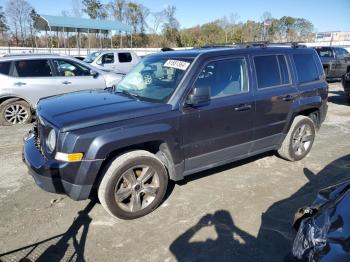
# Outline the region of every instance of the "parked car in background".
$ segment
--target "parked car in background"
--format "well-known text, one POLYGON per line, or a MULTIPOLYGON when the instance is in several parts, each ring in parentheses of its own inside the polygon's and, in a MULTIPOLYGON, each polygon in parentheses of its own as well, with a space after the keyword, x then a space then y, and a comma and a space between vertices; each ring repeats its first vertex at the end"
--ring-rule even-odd
POLYGON ((342 79, 342 85, 347 98, 350 103, 350 72, 349 72, 345 74, 342 79))
POLYGON ((310 152, 318 129, 326 116, 327 108, 328 85, 324 79, 323 68, 314 49, 295 47, 210 48, 181 51, 163 52, 145 57, 132 71, 123 78, 113 90, 88 92, 79 92, 41 100, 38 105, 38 119, 33 129, 27 136, 24 143, 24 160, 37 185, 50 192, 65 193, 75 200, 87 199, 96 188, 99 199, 105 209, 113 216, 128 219, 138 218, 151 212, 163 201, 169 180, 178 181, 191 174, 268 151, 277 151, 281 157, 291 161, 303 159, 310 152), (144 76, 145 70, 158 77, 149 82, 144 76))
POLYGON ((105 51, 100 51, 94 52, 88 55, 83 61, 89 63, 94 66, 101 69, 103 68, 108 69, 114 71, 118 73, 127 74, 140 60, 140 59, 133 50, 112 50, 108 51, 104 50, 105 51))
POLYGON ((346 262, 350 261, 350 181, 333 186, 320 191, 314 203, 309 207, 302 207, 296 214, 296 219, 294 225, 298 232, 295 238, 292 252, 296 259, 303 261, 307 261, 320 262, 327 261, 346 262))
POLYGON ((330 46, 332 47, 316 47, 315 49, 317 52, 321 60, 326 76, 327 79, 341 79, 346 73, 350 71, 350 59, 349 52, 344 48, 330 46))
POLYGON ((90 65, 68 56, 52 55, 12 55, 0 58, 0 125, 6 125, 23 124, 31 121, 34 109, 36 108, 37 103, 41 98, 76 91, 94 89, 102 89, 116 85, 121 80, 122 76, 115 73, 106 72, 95 68, 90 65))

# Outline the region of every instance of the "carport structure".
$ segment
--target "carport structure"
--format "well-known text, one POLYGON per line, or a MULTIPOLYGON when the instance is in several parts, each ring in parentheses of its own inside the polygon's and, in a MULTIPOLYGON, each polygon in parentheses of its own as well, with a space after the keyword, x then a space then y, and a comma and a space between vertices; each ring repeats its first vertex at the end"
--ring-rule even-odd
POLYGON ((111 40, 111 48, 113 48, 112 35, 113 37, 113 31, 117 32, 121 35, 120 42, 120 47, 122 47, 122 33, 130 33, 131 37, 131 48, 132 46, 132 28, 118 21, 112 20, 103 20, 91 19, 72 17, 61 16, 45 15, 38 15, 35 21, 34 27, 40 31, 45 31, 46 37, 46 43, 48 48, 48 32, 52 42, 52 32, 56 32, 58 37, 58 33, 62 31, 63 37, 66 33, 68 41, 68 47, 65 36, 63 38, 64 48, 69 48, 69 33, 76 33, 76 46, 80 52, 81 41, 80 40, 81 33, 88 33, 88 48, 90 51, 90 44, 91 40, 90 38, 90 34, 99 34, 100 44, 101 49, 102 47, 102 34, 106 35, 110 34, 111 40))

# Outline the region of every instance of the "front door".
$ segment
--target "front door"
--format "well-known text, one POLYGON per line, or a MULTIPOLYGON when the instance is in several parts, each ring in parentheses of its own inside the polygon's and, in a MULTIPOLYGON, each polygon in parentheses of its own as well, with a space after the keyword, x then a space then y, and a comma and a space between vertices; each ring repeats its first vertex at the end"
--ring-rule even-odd
POLYGON ((69 60, 65 59, 52 59, 53 66, 56 71, 56 76, 53 78, 60 83, 62 92, 63 93, 85 90, 98 89, 104 89, 106 86, 104 78, 102 76, 98 75, 95 77, 91 75, 91 70, 83 65, 74 61, 69 60))
POLYGON ((185 160, 185 173, 191 173, 211 167, 229 162, 229 161, 247 154, 249 150, 253 132, 253 120, 255 108, 253 100, 252 91, 249 86, 249 79, 247 67, 247 59, 244 57, 234 57, 221 60, 208 61, 194 83, 194 86, 205 86, 210 87, 211 93, 211 98, 209 103, 193 107, 184 107, 181 119, 181 126, 183 137, 183 149, 185 160))

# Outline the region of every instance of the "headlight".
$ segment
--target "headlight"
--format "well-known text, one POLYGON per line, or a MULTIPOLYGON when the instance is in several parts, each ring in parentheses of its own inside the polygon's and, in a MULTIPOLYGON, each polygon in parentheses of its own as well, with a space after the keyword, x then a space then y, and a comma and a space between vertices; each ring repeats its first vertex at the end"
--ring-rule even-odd
POLYGON ((56 133, 54 129, 53 129, 49 132, 46 142, 47 146, 50 152, 53 152, 56 146, 56 133))
POLYGON ((305 256, 309 257, 313 255, 315 252, 320 251, 326 246, 327 242, 327 236, 330 225, 329 216, 327 210, 325 212, 310 218, 304 219, 301 223, 293 244, 293 248, 292 252, 294 256, 300 259, 304 258, 305 256))

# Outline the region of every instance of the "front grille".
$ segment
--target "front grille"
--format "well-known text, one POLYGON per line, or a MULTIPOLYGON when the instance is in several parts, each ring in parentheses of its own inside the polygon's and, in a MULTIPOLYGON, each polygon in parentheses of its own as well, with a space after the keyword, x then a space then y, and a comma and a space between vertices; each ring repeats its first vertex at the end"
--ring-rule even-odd
POLYGON ((34 135, 35 139, 35 144, 38 149, 41 153, 43 155, 42 145, 41 140, 41 133, 40 129, 41 131, 41 126, 38 118, 34 123, 33 130, 34 135))

